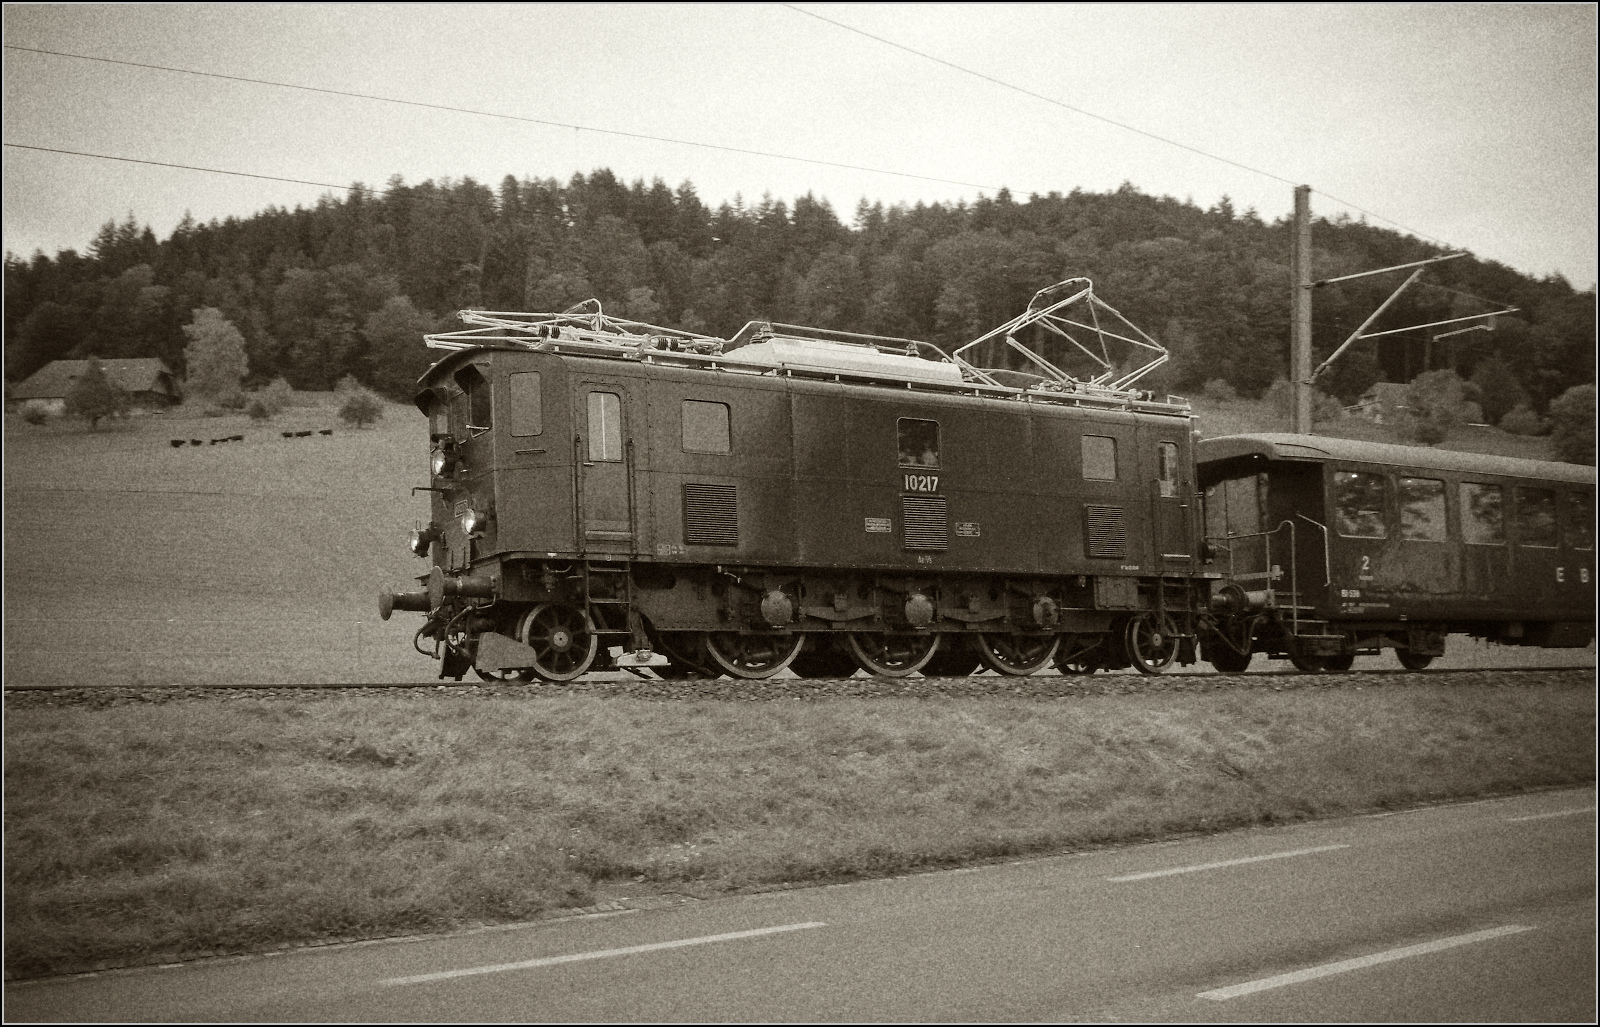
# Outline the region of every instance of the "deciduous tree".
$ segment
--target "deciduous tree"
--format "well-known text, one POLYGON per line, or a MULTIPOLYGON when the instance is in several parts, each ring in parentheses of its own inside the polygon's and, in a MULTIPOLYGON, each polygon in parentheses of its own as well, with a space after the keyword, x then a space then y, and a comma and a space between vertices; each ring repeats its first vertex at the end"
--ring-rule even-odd
POLYGON ((195 309, 192 323, 182 327, 189 342, 184 351, 187 372, 186 381, 190 391, 205 397, 220 400, 229 400, 240 393, 240 384, 248 370, 244 336, 214 307, 195 309))

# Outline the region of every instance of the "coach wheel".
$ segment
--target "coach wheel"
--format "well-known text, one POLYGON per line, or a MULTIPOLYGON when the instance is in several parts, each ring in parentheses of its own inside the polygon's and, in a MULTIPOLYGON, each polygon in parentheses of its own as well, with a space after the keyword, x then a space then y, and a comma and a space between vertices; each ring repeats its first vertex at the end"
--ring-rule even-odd
POLYGON ((1243 673, 1247 670, 1252 658, 1251 652, 1238 652, 1225 642, 1219 641, 1208 641, 1202 645, 1202 655, 1218 672, 1232 674, 1243 673))
POLYGON ((854 632, 845 635, 846 648, 857 664, 871 675, 891 677, 906 677, 924 667, 933 656, 939 643, 939 636, 935 634, 901 634, 854 632))
POLYGON ((825 634, 809 636, 804 650, 789 664, 789 669, 801 678, 850 678, 859 667, 851 655, 841 649, 825 634))
POLYGON ((1407 648, 1396 648, 1395 653, 1401 665, 1408 671, 1421 671, 1427 668, 1433 661, 1433 656, 1417 654, 1407 648))
POLYGON ((1145 613, 1133 616, 1128 622, 1123 636, 1126 652, 1132 665, 1141 673, 1152 675, 1164 672, 1176 659, 1180 641, 1171 618, 1163 614, 1145 613))
POLYGON ((1331 673, 1344 673, 1352 670, 1355 654, 1342 654, 1334 656, 1324 657, 1324 665, 1326 670, 1331 673))
POLYGON ((968 636, 957 634, 942 635, 938 649, 920 670, 927 678, 969 676, 982 668, 981 658, 968 636))
POLYGON ((736 678, 761 679, 771 677, 790 664, 804 645, 805 636, 801 634, 741 634, 733 632, 716 632, 705 635, 706 650, 714 664, 736 678))
POLYGON ((978 653, 984 664, 1000 673, 1013 676, 1031 675, 1049 665, 1060 645, 1060 637, 1056 635, 1038 636, 1019 634, 981 634, 977 636, 978 653))
POLYGON ((590 669, 598 649, 598 638, 586 616, 576 608, 560 604, 539 604, 521 618, 517 630, 517 638, 535 651, 532 673, 548 681, 563 682, 574 680, 590 669))
POLYGON ((1320 674, 1326 672, 1327 668, 1326 657, 1311 655, 1296 655, 1290 654, 1289 661, 1299 672, 1311 674, 1320 674))
POLYGON ((1090 676, 1102 667, 1102 639, 1095 637, 1092 642, 1084 642, 1081 637, 1066 637, 1055 655, 1055 666, 1060 673, 1069 676, 1090 676))

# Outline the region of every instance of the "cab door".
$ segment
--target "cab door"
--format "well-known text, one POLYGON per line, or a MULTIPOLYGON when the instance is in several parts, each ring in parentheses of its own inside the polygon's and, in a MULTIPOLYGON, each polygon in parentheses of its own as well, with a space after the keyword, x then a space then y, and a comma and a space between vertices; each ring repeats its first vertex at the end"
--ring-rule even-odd
POLYGON ((1186 569, 1192 565, 1195 556, 1192 538, 1191 517, 1194 499, 1194 485, 1184 469, 1191 462, 1180 459, 1180 443, 1172 439, 1161 439, 1156 442, 1156 464, 1153 484, 1157 549, 1156 556, 1165 570, 1186 569))
POLYGON ((574 394, 574 458, 577 468, 580 520, 579 550, 602 552, 633 552, 637 535, 637 505, 634 490, 634 467, 639 456, 631 429, 638 412, 634 403, 642 400, 642 392, 625 379, 582 378, 574 394))

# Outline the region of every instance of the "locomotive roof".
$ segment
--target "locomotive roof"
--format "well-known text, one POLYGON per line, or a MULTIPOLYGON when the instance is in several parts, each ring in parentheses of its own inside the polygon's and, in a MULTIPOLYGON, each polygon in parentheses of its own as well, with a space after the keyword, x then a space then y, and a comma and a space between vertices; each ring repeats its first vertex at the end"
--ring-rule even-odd
POLYGON ((1596 480, 1596 468, 1575 464, 1535 460, 1290 433, 1260 433, 1222 436, 1199 441, 1196 456, 1202 466, 1253 456, 1272 461, 1297 461, 1331 463, 1367 463, 1416 469, 1489 474, 1593 484, 1596 480))

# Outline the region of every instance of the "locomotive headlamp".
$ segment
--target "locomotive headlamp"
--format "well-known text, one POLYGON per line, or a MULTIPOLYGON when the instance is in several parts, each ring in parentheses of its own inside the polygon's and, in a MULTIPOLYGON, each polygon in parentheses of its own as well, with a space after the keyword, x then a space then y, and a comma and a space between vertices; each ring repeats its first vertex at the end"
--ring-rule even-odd
POLYGON ((438 476, 443 473, 448 463, 448 457, 441 448, 435 448, 432 453, 431 460, 431 471, 434 476, 438 476))
POLYGON ((433 525, 428 526, 430 527, 414 529, 410 532, 409 547, 413 554, 419 557, 427 557, 432 543, 440 537, 439 529, 433 525))
POLYGON ((442 434, 434 436, 434 444, 430 459, 430 467, 432 474, 436 477, 450 472, 456 468, 458 452, 455 440, 449 435, 442 434))
POLYGON ((487 511, 470 508, 459 516, 458 522, 463 532, 470 535, 480 531, 485 527, 488 519, 487 511))

